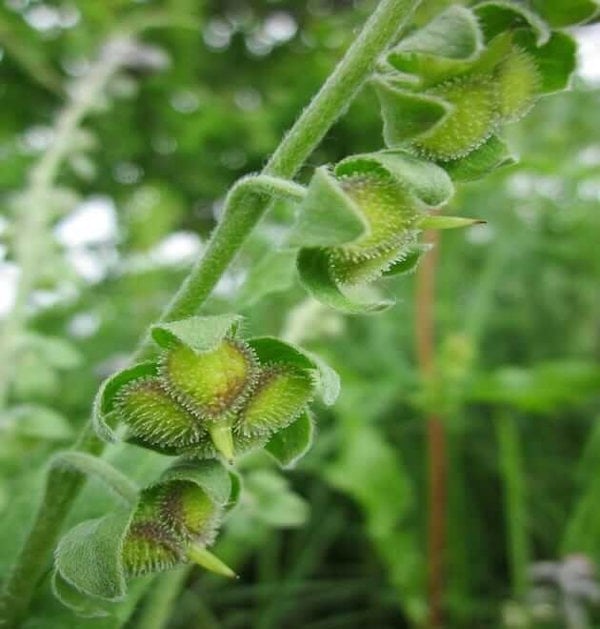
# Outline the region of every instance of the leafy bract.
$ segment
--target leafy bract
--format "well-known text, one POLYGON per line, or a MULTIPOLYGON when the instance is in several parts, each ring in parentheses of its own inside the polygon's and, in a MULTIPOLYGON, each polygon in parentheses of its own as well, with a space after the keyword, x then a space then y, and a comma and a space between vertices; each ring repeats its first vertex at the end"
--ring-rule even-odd
POLYGON ((326 249, 306 249, 300 250, 298 258, 298 268, 301 282, 307 291, 322 303, 347 314, 363 314, 380 312, 392 306, 394 302, 390 300, 383 300, 368 302, 357 302, 344 293, 330 272, 329 255, 326 249))
POLYGON ((547 0, 532 0, 532 6, 552 27, 559 28, 587 22, 597 15, 600 10, 600 6, 596 0, 552 0, 551 2, 547 0))
POLYGON ((194 316, 182 320, 157 324, 151 327, 152 337, 161 348, 169 348, 177 344, 182 344, 197 352, 207 352, 215 348, 226 336, 235 334, 241 323, 241 316, 234 314, 224 314, 209 316, 194 316))
POLYGON ((61 578, 81 593, 109 601, 122 600, 126 592, 126 584, 121 562, 122 539, 131 516, 130 512, 122 511, 107 515, 101 518, 80 523, 65 535, 58 544, 55 555, 55 567, 61 578))
POLYGON ((338 397, 340 387, 339 378, 336 372, 317 356, 288 342, 284 342, 274 337, 257 337, 249 341, 249 345, 253 348, 261 362, 267 364, 278 364, 293 365, 301 369, 313 372, 323 402, 328 405, 332 405, 338 397))
POLYGON ((306 454, 312 445, 315 429, 313 420, 309 412, 305 411, 302 415, 286 428, 278 432, 269 440, 265 446, 265 450, 277 461, 280 466, 287 469, 294 467, 298 460, 306 454))
POLYGON ((486 142, 463 158, 444 163, 444 167, 451 177, 456 181, 469 181, 478 179, 485 176, 496 169, 516 163, 516 160, 510 152, 509 147, 503 139, 494 134, 486 142))
POLYGON ((321 167, 316 170, 309 186, 307 194, 301 206, 297 221, 294 227, 289 241, 291 245, 314 247, 336 245, 355 240, 368 230, 368 226, 358 207, 339 186, 326 167, 321 167))
POLYGON ((103 439, 110 442, 114 442, 119 439, 112 424, 112 420, 116 420, 114 412, 117 394, 126 384, 147 376, 156 376, 158 373, 158 367, 156 363, 147 361, 122 370, 113 375, 103 382, 99 389, 94 402, 93 413, 93 422, 96 433, 103 439))
POLYGON ((461 6, 451 6, 422 28, 402 40, 394 50, 398 52, 407 52, 433 54, 452 59, 467 59, 475 57, 480 51, 482 47, 482 39, 477 20, 471 11, 461 6))

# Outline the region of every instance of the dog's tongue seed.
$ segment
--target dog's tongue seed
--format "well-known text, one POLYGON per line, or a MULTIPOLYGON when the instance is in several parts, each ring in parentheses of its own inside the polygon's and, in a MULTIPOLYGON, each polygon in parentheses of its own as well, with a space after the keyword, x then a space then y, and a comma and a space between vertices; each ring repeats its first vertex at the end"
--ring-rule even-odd
POLYGON ((356 241, 344 245, 338 248, 338 255, 352 261, 369 259, 381 252, 391 249, 397 245, 401 234, 415 222, 415 212, 413 206, 406 193, 399 184, 390 177, 375 173, 347 175, 340 179, 340 185, 344 191, 356 204, 360 209, 368 225, 368 233, 356 241))
POLYGON ((220 517, 220 510, 201 487, 189 481, 176 481, 168 484, 162 491, 160 498, 160 516, 178 535, 200 541, 206 544, 211 542, 220 517))
POLYGON ((250 349, 241 341, 226 339, 216 348, 206 352, 198 353, 183 345, 176 346, 165 353, 161 367, 161 375, 166 387, 172 395, 204 419, 217 418, 238 405, 244 398, 255 377, 256 361, 250 349))
POLYGON ((259 435, 277 431, 290 424, 306 406, 311 401, 315 386, 313 380, 307 372, 291 367, 276 366, 265 369, 259 380, 256 390, 241 413, 238 426, 241 432, 247 436, 259 435))
POLYGON ((507 121, 516 121, 522 118, 534 105, 541 81, 540 73, 532 56, 525 52, 517 49, 498 66, 496 90, 500 116, 507 121))
POLYGON ((117 404, 117 410, 122 420, 129 428, 133 436, 137 437, 145 443, 170 447, 184 446, 195 443, 200 439, 202 433, 196 419, 166 393, 157 378, 143 378, 126 385, 120 392, 117 404))
POLYGON ((486 141, 495 129, 498 119, 493 81, 485 76, 473 76, 448 81, 431 89, 430 93, 449 103, 453 108, 442 121, 414 142, 414 147, 427 158, 443 161, 453 160, 465 156, 486 141))
POLYGON ((138 521, 134 519, 124 539, 122 551, 123 568, 128 576, 139 576, 149 573, 163 571, 173 567, 182 561, 182 557, 176 541, 170 534, 157 523, 152 521, 138 521))

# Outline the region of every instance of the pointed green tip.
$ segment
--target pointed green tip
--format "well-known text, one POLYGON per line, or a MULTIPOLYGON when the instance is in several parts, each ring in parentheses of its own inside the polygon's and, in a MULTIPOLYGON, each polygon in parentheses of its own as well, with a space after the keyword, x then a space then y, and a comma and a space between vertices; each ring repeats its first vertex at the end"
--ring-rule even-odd
POLYGON ((435 229, 440 230, 462 228, 480 224, 486 224, 485 220, 477 218, 470 218, 450 216, 440 215, 427 215, 420 219, 418 224, 421 229, 435 229))
POLYGON ((202 546, 191 544, 187 551, 187 555, 190 560, 211 572, 228 578, 237 579, 239 578, 237 574, 221 560, 202 546))
POLYGON ((214 445, 217 450, 229 463, 233 462, 235 453, 232 430, 230 423, 225 423, 215 422, 208 430, 214 445))

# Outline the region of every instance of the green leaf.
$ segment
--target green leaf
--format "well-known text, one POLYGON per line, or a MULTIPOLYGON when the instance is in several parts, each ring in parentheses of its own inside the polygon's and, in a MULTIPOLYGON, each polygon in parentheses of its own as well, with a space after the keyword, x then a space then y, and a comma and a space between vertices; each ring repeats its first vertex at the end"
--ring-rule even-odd
POLYGON ((350 197, 346 195, 340 185, 330 173, 326 167, 321 167, 316 170, 311 180, 306 197, 300 205, 298 217, 290 235, 289 244, 306 247, 333 246, 351 242, 363 235, 369 229, 361 211, 350 197))
POLYGON ((342 292, 329 272, 328 253, 321 249, 301 249, 298 258, 298 268, 301 282, 305 289, 316 299, 326 305, 347 314, 363 314, 380 312, 392 306, 394 302, 389 300, 373 302, 356 302, 342 292))
POLYGON ((248 343, 255 352, 262 364, 283 364, 292 365, 302 369, 312 370, 316 368, 315 364, 305 351, 296 346, 283 341, 275 337, 259 337, 248 340, 248 343))
POLYGON ((207 352, 215 348, 227 335, 235 334, 241 323, 242 317, 236 314, 223 314, 210 316, 195 316, 177 321, 155 324, 151 329, 151 335, 155 342, 163 348, 168 348, 178 344, 182 344, 198 352, 207 352))
POLYGON ((301 348, 274 337, 259 337, 247 341, 254 350, 262 364, 277 363, 287 364, 316 372, 320 395, 326 405, 332 405, 338 397, 340 389, 340 383, 338 374, 318 356, 301 348))
POLYGON ((548 94, 564 90, 569 86, 570 78, 576 67, 576 43, 570 35, 560 32, 553 32, 547 43, 540 47, 536 47, 531 34, 525 31, 515 34, 515 43, 528 50, 534 57, 541 76, 540 94, 548 94))
POLYGON ((121 551, 123 538, 131 516, 129 512, 116 512, 99 519, 84 521, 72 529, 60 540, 55 553, 55 566, 62 579, 81 593, 109 601, 118 601, 124 598, 126 591, 126 585, 121 564, 121 551))
POLYGON ((390 81, 379 79, 374 82, 375 89, 380 103, 384 126, 383 133, 385 144, 390 147, 399 146, 426 132, 443 119, 450 112, 450 106, 441 99, 428 95, 412 93, 401 89, 390 81))
POLYGON ((232 480, 228 470, 222 464, 215 460, 192 461, 180 460, 165 471, 158 482, 146 491, 150 490, 157 485, 175 481, 188 481, 194 483, 204 490, 204 491, 216 505, 223 507, 229 503, 232 492, 232 480))
POLYGON ((286 428, 276 433, 265 446, 265 450, 278 462, 281 467, 288 469, 294 467, 297 462, 307 453, 311 446, 313 441, 315 429, 313 420, 308 412, 304 412, 299 418, 286 428))
POLYGON ((461 217, 438 215, 428 215, 419 220, 419 228, 426 230, 444 230, 468 227, 476 224, 480 224, 486 222, 482 220, 474 218, 461 217))
POLYGON ((425 26, 402 40, 399 45, 394 48, 394 52, 411 52, 428 54, 455 59, 467 59, 475 57, 482 48, 482 35, 477 20, 472 11, 460 6, 451 6, 431 21, 425 26))
POLYGON ((476 5, 473 10, 479 21, 487 42, 500 33, 521 28, 531 29, 538 45, 544 44, 550 37, 550 31, 546 23, 535 14, 522 5, 502 0, 493 0, 476 5))
POLYGON ((569 361, 540 363, 529 369, 513 366, 502 367, 492 374, 479 379, 470 390, 471 400, 495 404, 504 404, 528 413, 548 414, 569 406, 577 405, 596 393, 600 387, 600 368, 592 363, 569 361))
POLYGON ((118 437, 110 423, 115 403, 115 398, 121 388, 127 383, 142 377, 151 376, 155 376, 159 373, 156 363, 152 362, 143 362, 118 372, 104 381, 98 391, 94 402, 92 418, 94 428, 97 434, 103 439, 110 442, 114 442, 118 441, 118 437))
POLYGON ((62 441, 70 439, 73 435, 73 431, 68 421, 64 416, 49 408, 35 404, 22 404, 8 409, 3 415, 2 429, 10 432, 21 437, 32 438, 51 441, 62 441))
POLYGON ((353 156, 341 161, 335 168, 335 174, 339 176, 351 175, 378 169, 383 170, 406 187, 411 194, 427 206, 438 207, 448 201, 455 191, 451 180, 445 170, 433 163, 416 157, 404 151, 391 149, 378 152, 353 156))
POLYGON ((297 249, 288 248, 279 250, 269 251, 250 269, 248 276, 241 289, 238 298, 241 304, 246 307, 256 304, 266 296, 271 294, 288 290, 294 283, 296 276, 296 265, 297 249))
POLYGON ((444 163, 444 167, 454 181, 470 181, 478 179, 501 167, 508 166, 516 163, 516 160, 509 150, 508 146, 504 140, 496 135, 492 135, 486 142, 463 158, 444 163))
POLYGON ((532 0, 533 8, 554 28, 559 28, 587 22, 597 14, 599 10, 599 5, 597 1, 593 0, 532 0))

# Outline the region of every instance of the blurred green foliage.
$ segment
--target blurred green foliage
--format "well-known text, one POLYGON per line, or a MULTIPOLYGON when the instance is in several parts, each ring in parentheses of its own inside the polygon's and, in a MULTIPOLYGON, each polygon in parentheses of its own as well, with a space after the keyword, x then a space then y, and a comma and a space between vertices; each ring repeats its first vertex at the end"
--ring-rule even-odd
MULTIPOLYGON (((5 0, 0 8, 1 84, 0 151, 6 260, 10 262, 13 195, 26 184, 28 169, 47 143, 53 117, 71 83, 86 68, 104 42, 122 29, 144 29, 141 38, 168 56, 169 66, 158 72, 129 71, 114 78, 106 99, 85 122, 85 133, 60 177, 62 196, 52 222, 62 221, 77 200, 110 199, 118 226, 115 237, 82 248, 103 271, 90 283, 72 266, 73 252, 47 233, 49 281, 40 277, 38 303, 17 353, 9 409, 0 426, 0 506, 3 512, 0 566, 5 574, 30 519, 49 454, 65 445, 86 418, 99 381, 123 362, 147 324, 155 318, 185 274, 181 238, 175 241, 175 264, 164 254, 165 239, 175 233, 207 239, 227 187, 242 174, 257 170, 346 48, 375 3, 338 0, 268 0, 60 1, 5 0)), ((561 559, 565 553, 581 552, 600 563, 600 488, 596 479, 600 452, 600 258, 599 254, 600 140, 597 122, 600 91, 578 80, 572 92, 545 99, 525 121, 511 128, 511 145, 521 157, 520 164, 460 188, 447 213, 486 218, 488 224, 442 236, 436 309, 441 387, 435 398, 443 407, 449 433, 448 627, 499 626, 503 603, 511 596, 502 495, 503 479, 494 422, 506 414, 515 420, 520 441, 531 560, 561 559)), ((188 575, 170 621, 170 627, 276 628, 401 627, 423 617, 425 606, 426 456, 424 419, 430 398, 416 368, 414 345, 414 277, 388 281, 401 304, 377 317, 342 317, 307 302, 297 283, 289 289, 291 256, 280 255, 272 292, 259 295, 244 286, 246 274, 283 239, 292 210, 280 203, 261 225, 212 299, 209 311, 243 310, 252 334, 282 334, 323 355, 342 376, 342 400, 332 411, 320 411, 317 446, 286 480, 260 456, 245 461, 248 493, 219 543, 220 554, 239 570, 242 580, 233 584, 195 572, 188 575)), ((366 90, 311 159, 309 167, 382 146, 378 104, 366 90)), ((165 462, 160 456, 133 456, 116 447, 110 454, 116 465, 139 480, 151 478, 165 462)), ((38 602, 30 627, 76 626, 47 591, 38 602)), ((111 507, 111 498, 91 484, 74 509, 73 522, 111 507)), ((116 627, 114 619, 76 622, 78 627, 116 627)), ((430 1, 423 5, 418 21, 448 3, 430 1)), ((126 620, 137 601, 134 594, 119 613, 126 620)), ((143 600, 132 617, 131 627, 142 617, 143 600)), ((255 267, 273 273, 271 258, 255 267)))

